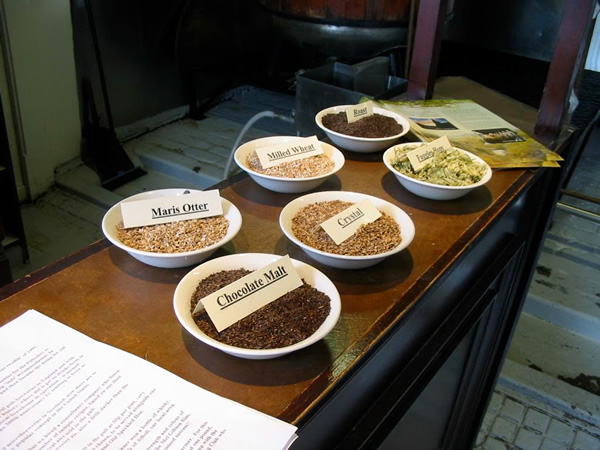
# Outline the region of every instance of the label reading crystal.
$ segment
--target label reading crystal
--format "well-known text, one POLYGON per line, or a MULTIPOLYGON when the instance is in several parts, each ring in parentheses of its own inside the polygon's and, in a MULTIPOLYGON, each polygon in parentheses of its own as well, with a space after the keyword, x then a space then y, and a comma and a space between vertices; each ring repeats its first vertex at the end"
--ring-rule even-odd
POLYGON ((315 135, 310 137, 295 139, 284 143, 271 145, 270 146, 260 147, 255 150, 262 166, 265 169, 278 165, 282 163, 301 159, 324 153, 322 146, 315 135))
POLYGON ((382 215, 378 209, 367 199, 353 205, 322 223, 321 226, 337 245, 339 245, 356 233, 356 232, 362 225, 367 224, 376 220, 382 215))
POLYGON ((367 116, 373 115, 373 106, 372 102, 366 102, 347 108, 345 110, 348 123, 351 123, 361 119, 367 116))
POLYGON ((235 323, 282 296, 302 285, 302 280, 295 269, 288 255, 286 255, 270 264, 249 274, 211 294, 203 298, 195 307, 193 314, 199 311, 203 305, 216 328, 220 332, 235 323))
POLYGON ((442 151, 447 151, 453 147, 446 136, 443 136, 427 144, 425 144, 415 149, 410 151, 406 154, 414 170, 418 172, 431 163, 436 153, 442 151))
POLYGON ((171 222, 209 217, 223 214, 221 198, 218 190, 208 190, 210 191, 197 192, 180 195, 165 196, 156 198, 125 202, 121 203, 121 211, 124 228, 128 228, 160 224, 171 222))

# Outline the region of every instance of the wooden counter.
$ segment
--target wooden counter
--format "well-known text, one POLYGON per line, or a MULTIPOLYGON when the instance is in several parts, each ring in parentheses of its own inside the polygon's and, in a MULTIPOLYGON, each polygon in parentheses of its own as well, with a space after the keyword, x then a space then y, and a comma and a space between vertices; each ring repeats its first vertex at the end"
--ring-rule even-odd
MULTIPOLYGON (((332 270, 313 261, 285 238, 278 225, 279 210, 296 196, 269 192, 241 174, 218 185, 222 195, 241 210, 244 223, 237 237, 213 256, 247 252, 286 254, 317 267, 332 279, 342 296, 342 314, 336 327, 324 340, 308 348, 279 359, 258 361, 237 359, 210 348, 191 337, 177 322, 171 302, 177 283, 189 269, 160 269, 145 265, 103 240, 52 267, 0 289, 0 325, 33 308, 91 337, 144 358, 208 390, 300 426, 294 449, 377 447, 388 434, 398 435, 409 449, 413 441, 426 448, 470 445, 475 437, 523 299, 547 220, 556 196, 560 169, 495 171, 490 182, 460 200, 442 202, 420 199, 403 189, 381 161, 381 153, 368 155, 345 152, 346 164, 339 174, 318 189, 362 192, 388 200, 404 209, 415 223, 416 236, 409 248, 374 267, 356 271, 332 270)), ((435 88, 438 95, 457 98, 471 98, 529 133, 536 117, 534 110, 463 79, 446 79, 435 88)))

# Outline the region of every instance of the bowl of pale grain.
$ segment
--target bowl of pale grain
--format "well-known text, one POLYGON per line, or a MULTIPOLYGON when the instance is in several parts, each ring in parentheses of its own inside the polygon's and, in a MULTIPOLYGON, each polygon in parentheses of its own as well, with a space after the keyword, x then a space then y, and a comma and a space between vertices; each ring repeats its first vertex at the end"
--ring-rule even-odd
POLYGON ((152 225, 124 229, 121 208, 122 203, 168 196, 176 196, 202 192, 194 189, 162 189, 139 193, 125 199, 111 207, 104 216, 102 222, 102 230, 107 239, 116 246, 130 254, 133 258, 152 266, 163 268, 177 268, 190 266, 200 263, 212 255, 217 249, 233 239, 241 228, 242 218, 239 210, 227 199, 221 198, 223 215, 152 225))
POLYGON ((341 191, 326 191, 304 195, 290 202, 282 209, 279 219, 280 227, 289 240, 300 247, 305 253, 318 262, 331 267, 345 269, 360 269, 372 266, 405 249, 413 240, 415 233, 414 223, 406 212, 388 201, 372 196, 360 193, 341 191), (377 220, 363 225, 349 238, 338 245, 320 224, 364 200, 368 200, 382 214, 377 220))
POLYGON ((180 323, 193 337, 214 348, 237 357, 249 359, 267 359, 279 357, 312 345, 324 338, 335 326, 339 318, 341 310, 341 301, 339 293, 331 280, 320 271, 301 261, 291 259, 292 265, 303 281, 303 285, 278 298, 219 332, 201 303, 203 298, 253 271, 266 266, 280 259, 279 255, 256 253, 244 253, 224 256, 207 261, 194 268, 182 278, 175 290, 173 301, 175 314, 180 323), (194 314, 197 303, 201 304, 194 314))
POLYGON ((271 191, 282 193, 300 193, 309 191, 319 186, 343 167, 345 159, 342 153, 335 147, 327 143, 320 142, 323 153, 305 158, 284 162, 273 167, 263 168, 256 152, 257 148, 266 147, 278 144, 290 143, 298 140, 298 136, 271 136, 253 140, 246 143, 237 148, 234 154, 234 159, 237 165, 251 177, 257 184, 271 191))

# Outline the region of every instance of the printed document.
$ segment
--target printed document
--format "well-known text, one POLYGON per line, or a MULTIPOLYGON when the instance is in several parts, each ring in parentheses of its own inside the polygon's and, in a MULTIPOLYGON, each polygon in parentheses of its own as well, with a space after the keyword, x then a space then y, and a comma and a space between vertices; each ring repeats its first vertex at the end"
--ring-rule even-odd
POLYGON ((141 358, 95 340, 36 311, 31 310, 0 328, 0 449, 159 449, 267 449, 278 450, 288 448, 296 437, 296 427, 287 423, 205 390, 141 358))

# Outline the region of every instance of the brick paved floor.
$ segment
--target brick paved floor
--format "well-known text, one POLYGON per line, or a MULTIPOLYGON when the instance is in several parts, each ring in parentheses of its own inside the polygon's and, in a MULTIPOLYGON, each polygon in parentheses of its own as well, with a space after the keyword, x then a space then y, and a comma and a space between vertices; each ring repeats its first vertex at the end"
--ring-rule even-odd
POLYGON ((475 450, 510 450, 514 449, 529 450, 600 450, 600 429, 590 424, 569 416, 565 413, 550 407, 503 386, 497 386, 493 395, 476 442, 475 450))

